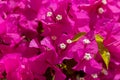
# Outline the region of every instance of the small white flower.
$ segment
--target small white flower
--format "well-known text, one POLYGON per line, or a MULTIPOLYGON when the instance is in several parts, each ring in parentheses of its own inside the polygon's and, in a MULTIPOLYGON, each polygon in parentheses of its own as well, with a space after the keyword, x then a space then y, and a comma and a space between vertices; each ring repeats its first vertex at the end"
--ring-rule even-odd
POLYGON ((47 17, 51 17, 52 16, 52 12, 47 12, 47 17))
POLYGON ((98 76, 99 75, 95 74, 90 75, 94 78, 98 78, 98 76))
POLYGON ((91 53, 85 53, 84 58, 84 59, 89 60, 92 58, 90 54, 91 53))
POLYGON ((86 44, 88 44, 92 42, 88 39, 85 39, 82 41, 86 44))
POLYGON ((66 44, 62 43, 61 42, 60 47, 61 49, 65 49, 66 48, 66 44))
POLYGON ((62 15, 59 15, 59 13, 56 17, 57 20, 62 20, 62 15))
POLYGON ((105 6, 107 3, 107 1, 106 0, 102 0, 102 2, 105 6))
POLYGON ((67 39, 66 41, 69 45, 70 43, 71 45, 72 41, 71 39, 67 39))
POLYGON ((98 10, 99 14, 101 14, 105 11, 104 10, 101 6, 98 10))
POLYGON ((56 40, 58 38, 55 36, 51 36, 52 41, 53 40, 56 40))

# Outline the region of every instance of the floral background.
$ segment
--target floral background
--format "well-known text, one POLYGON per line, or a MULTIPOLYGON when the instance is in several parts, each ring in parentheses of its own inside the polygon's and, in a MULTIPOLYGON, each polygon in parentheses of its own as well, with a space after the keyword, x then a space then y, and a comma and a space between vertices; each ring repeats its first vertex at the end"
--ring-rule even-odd
POLYGON ((0 0, 0 80, 120 80, 120 0, 0 0))

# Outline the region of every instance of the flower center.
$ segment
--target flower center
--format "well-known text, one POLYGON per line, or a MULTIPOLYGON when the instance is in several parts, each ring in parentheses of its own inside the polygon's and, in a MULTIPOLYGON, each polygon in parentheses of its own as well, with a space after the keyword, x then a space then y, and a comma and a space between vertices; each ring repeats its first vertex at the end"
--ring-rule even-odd
POLYGON ((61 42, 60 47, 61 49, 65 49, 66 48, 66 44, 62 43, 61 42))
POLYGON ((72 41, 71 39, 67 39, 66 41, 69 45, 70 43, 71 45, 72 41))
POLYGON ((104 10, 101 6, 98 10, 99 14, 103 14, 104 10))
POLYGON ((84 44, 88 44, 91 43, 89 39, 84 39, 83 42, 84 44))
POLYGON ((105 6, 107 3, 107 1, 106 0, 102 0, 102 2, 105 6))
POLYGON ((84 59, 89 60, 92 58, 90 54, 91 53, 85 53, 84 58, 84 59))
POLYGON ((57 20, 62 20, 62 15, 59 15, 59 13, 56 17, 57 20))
POLYGON ((51 17, 52 16, 52 12, 47 12, 47 17, 51 17))

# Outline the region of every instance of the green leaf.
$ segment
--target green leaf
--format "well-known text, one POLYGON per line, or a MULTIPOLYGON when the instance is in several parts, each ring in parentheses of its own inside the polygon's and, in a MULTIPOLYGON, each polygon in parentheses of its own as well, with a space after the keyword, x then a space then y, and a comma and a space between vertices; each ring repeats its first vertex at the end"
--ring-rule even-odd
POLYGON ((77 34, 76 34, 72 40, 74 42, 78 41, 80 38, 86 34, 85 32, 81 32, 77 34))
POLYGON ((103 42, 103 37, 98 34, 96 34, 95 37, 97 44, 98 44, 99 52, 108 70, 108 68, 110 60, 110 54, 108 50, 104 47, 103 42))

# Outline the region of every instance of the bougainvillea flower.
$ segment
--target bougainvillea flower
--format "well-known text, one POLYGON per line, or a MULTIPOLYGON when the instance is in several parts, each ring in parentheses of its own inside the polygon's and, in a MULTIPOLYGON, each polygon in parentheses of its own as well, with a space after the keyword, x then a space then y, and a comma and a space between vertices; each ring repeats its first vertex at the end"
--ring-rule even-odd
POLYGON ((6 79, 7 78, 9 80, 15 80, 18 79, 16 80, 26 79, 24 80, 28 79, 33 80, 32 77, 33 79, 32 74, 31 72, 31 74, 29 73, 30 71, 31 70, 27 70, 26 64, 24 65, 25 62, 21 59, 20 55, 13 53, 14 54, 9 54, 5 56, 4 57, 1 63, 5 64, 4 65, 4 77, 2 77, 6 79), (27 71, 29 74, 26 73, 27 71), (25 73, 26 75, 26 76, 25 78, 25 73), (21 72, 22 70, 22 74, 21 72))
POLYGON ((0 26, 1 30, 0 29, 0 34, 2 34, 6 33, 6 22, 4 21, 5 22, 0 22, 0 26))
POLYGON ((61 72, 59 68, 57 70, 57 66, 56 66, 58 61, 57 60, 57 54, 56 56, 55 52, 51 51, 48 51, 48 53, 41 53, 41 55, 36 57, 34 57, 30 59, 31 63, 30 62, 32 72, 37 76, 40 76, 38 75, 46 77, 47 80, 48 78, 49 80, 50 76, 46 74, 49 72, 49 69, 53 69, 52 70, 56 72, 54 73, 53 71, 52 74, 56 74, 52 76, 56 78, 55 79, 56 80, 58 79, 56 79, 58 76, 60 80, 64 79, 65 77, 63 73, 61 72), (46 54, 50 54, 51 55, 46 55, 46 54), (35 67, 37 68, 34 68, 35 67))
POLYGON ((0 80, 119 80, 120 78, 120 45, 120 1, 118 0, 0 0, 0 80))
MULTIPOLYGON (((119 40, 120 38, 119 38, 119 32, 118 31, 119 30, 119 24, 118 25, 114 25, 114 26, 112 30, 114 31, 111 33, 111 35, 109 36, 109 38, 107 38, 104 40, 104 43, 105 45, 111 53, 112 57, 114 57, 113 59, 116 59, 117 61, 119 61, 119 56, 116 56, 119 55, 119 53, 120 51, 119 51, 119 40), (116 54, 113 54, 115 52, 116 54), (116 54, 118 54, 116 55, 116 54)), ((108 34, 109 35, 109 34, 108 34)))

